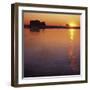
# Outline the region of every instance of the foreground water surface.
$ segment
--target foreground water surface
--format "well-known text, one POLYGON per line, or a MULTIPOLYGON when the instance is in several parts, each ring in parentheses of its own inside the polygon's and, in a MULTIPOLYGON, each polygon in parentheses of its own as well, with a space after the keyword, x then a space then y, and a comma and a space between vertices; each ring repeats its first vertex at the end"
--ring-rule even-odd
POLYGON ((48 76, 69 75, 76 75, 80 74, 80 30, 70 29, 48 29, 42 30, 39 32, 31 32, 30 29, 24 29, 24 43, 23 41, 24 47, 24 77, 31 77, 48 76))

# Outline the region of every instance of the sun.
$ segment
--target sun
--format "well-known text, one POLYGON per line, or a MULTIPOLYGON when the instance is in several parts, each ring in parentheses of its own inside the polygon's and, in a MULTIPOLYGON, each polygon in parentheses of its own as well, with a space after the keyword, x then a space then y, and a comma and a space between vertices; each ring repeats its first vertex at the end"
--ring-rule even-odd
POLYGON ((68 26, 72 27, 76 26, 76 24, 72 22, 68 24, 70 25, 68 26))

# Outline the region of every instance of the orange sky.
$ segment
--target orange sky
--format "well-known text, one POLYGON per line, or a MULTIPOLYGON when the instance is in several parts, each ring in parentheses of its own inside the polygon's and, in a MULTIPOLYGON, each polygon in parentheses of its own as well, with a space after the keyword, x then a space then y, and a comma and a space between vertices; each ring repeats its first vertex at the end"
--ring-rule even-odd
POLYGON ((24 12, 24 24, 29 24, 29 21, 32 20, 40 20, 42 23, 43 21, 48 25, 63 25, 70 24, 71 26, 71 24, 75 26, 80 26, 80 15, 76 15, 66 14, 57 14, 53 13, 55 14, 51 13, 42 13, 28 12, 24 12))

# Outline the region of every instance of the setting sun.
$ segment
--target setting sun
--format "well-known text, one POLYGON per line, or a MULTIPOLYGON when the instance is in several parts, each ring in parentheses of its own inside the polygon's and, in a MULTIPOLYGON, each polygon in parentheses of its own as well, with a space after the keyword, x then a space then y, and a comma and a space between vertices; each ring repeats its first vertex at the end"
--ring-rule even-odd
POLYGON ((71 27, 76 26, 76 24, 72 22, 68 25, 71 27))

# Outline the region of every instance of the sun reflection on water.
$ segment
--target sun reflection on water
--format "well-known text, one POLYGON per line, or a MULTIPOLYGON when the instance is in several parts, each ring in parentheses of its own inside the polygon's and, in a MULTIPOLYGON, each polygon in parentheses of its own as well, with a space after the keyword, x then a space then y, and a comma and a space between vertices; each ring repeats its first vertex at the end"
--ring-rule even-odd
POLYGON ((69 40, 70 40, 68 49, 68 53, 70 62, 70 66, 73 71, 74 72, 78 72, 78 65, 76 57, 75 49, 75 45, 74 41, 75 37, 75 30, 74 29, 70 29, 69 32, 69 40))
POLYGON ((74 39, 75 31, 74 29, 70 29, 69 31, 70 35, 70 40, 73 40, 74 39))

